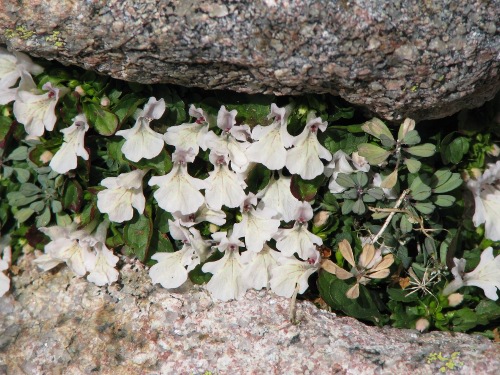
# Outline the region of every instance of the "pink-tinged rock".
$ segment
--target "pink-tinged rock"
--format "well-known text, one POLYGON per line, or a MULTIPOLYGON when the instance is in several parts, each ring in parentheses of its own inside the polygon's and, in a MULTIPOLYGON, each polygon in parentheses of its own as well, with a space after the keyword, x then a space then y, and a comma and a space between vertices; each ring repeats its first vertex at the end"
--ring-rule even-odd
POLYGON ((342 96, 348 102, 362 106, 386 120, 397 121, 410 117, 419 120, 444 117, 465 108, 477 107, 493 97, 500 88, 500 35, 498 29, 499 1, 471 0, 442 1, 332 0, 271 0, 259 1, 125 0, 1 0, 0 5, 0 44, 37 56, 77 65, 125 80, 146 83, 171 83, 208 89, 227 89, 241 92, 283 95, 310 93, 329 93, 342 96), (388 87, 389 95, 383 90, 371 90, 373 86, 388 87), (447 77, 435 82, 434 77, 447 77), (312 67, 304 73, 303 66, 312 67))
POLYGON ((99 288, 83 279, 75 278, 66 267, 42 275, 33 265, 31 255, 21 261, 21 273, 13 278, 12 294, 0 299, 0 374, 121 374, 203 374, 207 371, 217 374, 437 374, 444 362, 427 363, 430 353, 440 353, 446 357, 458 351, 457 367, 452 374, 500 374, 500 346, 483 338, 461 334, 437 333, 421 334, 417 331, 370 327, 350 318, 343 318, 319 309, 307 302, 298 302, 299 325, 293 325, 287 320, 289 301, 265 291, 248 293, 242 301, 215 304, 203 288, 194 286, 173 292, 151 286, 146 270, 139 263, 127 263, 121 271, 121 283, 107 288, 99 288))

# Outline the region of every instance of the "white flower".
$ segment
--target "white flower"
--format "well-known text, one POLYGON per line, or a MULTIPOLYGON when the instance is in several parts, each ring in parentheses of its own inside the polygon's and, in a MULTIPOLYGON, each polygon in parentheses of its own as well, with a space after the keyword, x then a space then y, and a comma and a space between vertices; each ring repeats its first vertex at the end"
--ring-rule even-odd
POLYGON ((258 290, 265 288, 269 288, 269 284, 271 276, 272 269, 278 265, 277 260, 281 254, 265 244, 262 250, 258 253, 250 251, 244 252, 241 256, 242 263, 245 264, 243 274, 244 282, 251 288, 258 290))
POLYGON ((118 280, 119 272, 115 268, 117 262, 120 259, 111 252, 105 245, 104 242, 97 242, 94 248, 96 251, 97 255, 90 260, 87 266, 89 273, 87 277, 87 280, 99 286, 103 286, 107 284, 111 284, 118 280))
POLYGON ((10 280, 8 276, 2 271, 8 270, 11 264, 12 255, 11 251, 10 240, 10 236, 5 236, 0 239, 0 255, 3 255, 0 258, 0 298, 10 289, 10 280))
POLYGON ((320 254, 316 250, 314 257, 312 257, 306 261, 300 261, 293 257, 280 257, 278 260, 279 265, 272 269, 272 277, 270 282, 271 290, 278 295, 289 298, 293 295, 296 287, 298 284, 298 293, 304 293, 308 287, 308 279, 310 275, 317 271, 320 267, 320 254))
POLYGON ((448 295, 464 286, 475 286, 483 289, 486 297, 496 301, 498 298, 497 289, 500 289, 500 255, 493 257, 493 247, 488 247, 482 252, 479 264, 472 272, 465 273, 465 259, 460 259, 454 258, 455 267, 453 267, 451 271, 455 278, 452 282, 445 287, 443 291, 443 295, 448 295))
POLYGON ((325 168, 325 175, 331 176, 329 186, 329 190, 333 193, 341 193, 347 189, 339 184, 337 184, 336 180, 339 173, 348 174, 354 173, 355 170, 352 168, 349 162, 351 160, 349 156, 341 150, 339 150, 334 153, 331 161, 325 168))
POLYGON ((57 120, 55 113, 55 107, 60 97, 66 90, 55 87, 49 82, 45 83, 42 88, 45 92, 38 90, 32 78, 26 73, 22 73, 21 83, 14 102, 13 111, 17 121, 23 124, 26 132, 31 137, 38 137, 43 135, 45 130, 52 131, 57 120))
POLYGON ((166 253, 160 252, 153 255, 151 258, 159 262, 150 268, 149 274, 152 280, 153 284, 159 283, 165 288, 169 289, 181 286, 188 279, 188 272, 195 268, 200 262, 205 260, 208 254, 210 247, 207 241, 203 240, 199 231, 194 228, 186 228, 182 226, 179 220, 173 221, 169 220, 169 230, 173 238, 184 243, 182 249, 178 251, 170 253, 166 253))
POLYGON ((297 209, 294 217, 295 221, 293 228, 289 229, 280 229, 278 233, 273 237, 276 239, 276 248, 286 257, 292 257, 296 252, 300 258, 305 260, 315 256, 316 250, 315 245, 322 245, 322 239, 307 230, 307 222, 313 218, 313 211, 311 205, 306 202, 302 202, 297 209))
POLYGON ((199 191, 206 188, 206 183, 202 180, 189 176, 186 163, 194 161, 195 156, 193 150, 186 151, 184 150, 177 150, 172 154, 173 168, 167 175, 152 177, 149 181, 149 186, 157 185, 161 187, 153 194, 156 200, 161 208, 168 212, 174 212, 178 211, 184 215, 196 212, 205 202, 205 198, 199 191))
POLYGON ((209 173, 209 177, 205 181, 207 185, 205 192, 205 198, 209 207, 216 210, 220 210, 223 205, 230 208, 238 207, 242 203, 246 196, 244 190, 246 186, 242 176, 239 174, 230 170, 228 164, 229 161, 226 155, 220 155, 213 151, 210 154, 209 158, 215 169, 209 173))
POLYGON ((238 172, 242 172, 248 167, 249 161, 246 152, 249 145, 247 140, 250 136, 250 128, 246 125, 236 125, 236 110, 228 111, 223 105, 219 111, 217 119, 217 126, 222 129, 222 133, 219 137, 212 131, 208 132, 204 138, 205 141, 208 148, 222 155, 229 155, 232 169, 238 172))
POLYGON ((219 226, 224 225, 226 221, 226 213, 221 210, 214 210, 209 207, 204 203, 195 213, 184 215, 177 211, 172 213, 173 218, 180 221, 183 226, 190 227, 202 222, 206 221, 219 226))
POLYGON ((188 149, 192 148, 195 154, 198 154, 200 146, 204 150, 208 149, 205 143, 206 134, 208 133, 209 126, 206 113, 201 108, 197 108, 192 104, 189 110, 190 116, 195 117, 197 120, 193 123, 186 123, 176 126, 169 127, 164 135, 164 139, 166 143, 180 149, 188 149))
POLYGON ((476 227, 484 223, 485 225, 485 237, 494 241, 500 241, 500 160, 494 164, 490 164, 483 174, 476 180, 471 179, 467 182, 467 186, 472 192, 474 196, 475 208, 475 212, 473 218, 473 222, 476 227))
POLYGON ((160 283, 165 288, 169 289, 181 286, 188 279, 188 272, 192 270, 199 263, 199 259, 191 246, 185 244, 181 250, 171 253, 157 252, 151 258, 159 262, 152 266, 149 272, 153 284, 160 283))
POLYGON ((34 75, 40 74, 44 69, 38 65, 33 63, 31 59, 26 55, 22 53, 14 51, 13 54, 9 53, 6 49, 0 47, 0 105, 4 105, 14 100, 17 94, 18 88, 12 88, 24 72, 25 75, 36 74, 34 75))
POLYGON ((186 245, 190 245, 202 262, 204 261, 209 253, 210 247, 209 243, 203 239, 199 231, 195 228, 188 228, 183 225, 180 220, 173 221, 169 220, 168 222, 169 226, 169 231, 172 237, 177 240, 182 242, 186 245))
POLYGON ((370 169, 370 165, 365 157, 361 156, 360 156, 358 152, 353 152, 351 156, 351 160, 353 164, 355 169, 358 171, 368 172, 370 169))
POLYGON ((47 270, 58 264, 55 261, 65 262, 74 273, 81 277, 87 273, 89 264, 93 263, 95 255, 91 251, 91 247, 95 244, 96 240, 90 237, 89 234, 83 231, 76 231, 73 226, 65 227, 54 226, 52 227, 43 227, 38 229, 50 237, 52 241, 45 245, 45 252, 47 256, 36 259, 35 261, 42 269, 47 270))
POLYGON ((160 154, 164 146, 164 140, 162 135, 154 131, 150 128, 150 122, 154 119, 160 119, 165 110, 165 104, 164 99, 157 100, 152 96, 148 102, 140 113, 133 128, 116 132, 116 135, 123 136, 126 140, 121 149, 124 155, 133 162, 137 162, 143 158, 147 159, 151 159, 160 154))
POLYGON ((269 240, 277 233, 281 221, 272 218, 276 212, 269 208, 255 209, 254 206, 257 202, 256 196, 252 193, 250 193, 241 205, 242 221, 234 225, 234 234, 238 238, 245 237, 246 248, 251 251, 258 252, 262 250, 265 242, 269 240))
POLYGON ((61 147, 52 158, 49 165, 52 169, 58 173, 63 174, 77 167, 77 156, 81 156, 84 160, 88 160, 89 155, 84 146, 84 137, 89 128, 85 114, 78 114, 73 120, 73 125, 60 131, 64 134, 64 141, 61 147))
POLYGON ((226 301, 234 299, 240 299, 245 293, 248 288, 242 276, 243 266, 241 261, 241 257, 239 253, 239 247, 244 246, 242 242, 238 240, 236 236, 231 233, 228 239, 227 233, 219 232, 212 235, 213 239, 219 242, 218 248, 225 253, 222 259, 214 262, 208 262, 203 265, 202 272, 208 272, 213 274, 211 280, 207 283, 206 287, 211 293, 214 298, 219 300, 226 301))
POLYGON ((331 153, 319 143, 317 136, 318 130, 325 131, 327 126, 327 122, 322 122, 321 117, 313 118, 315 113, 311 112, 308 116, 308 120, 305 128, 301 134, 294 139, 293 144, 293 148, 287 151, 286 168, 293 174, 298 174, 304 179, 309 180, 316 177, 324 172, 324 166, 320 159, 323 159, 328 161, 332 159, 331 153))
POLYGON ((139 214, 143 213, 145 206, 145 199, 142 186, 142 180, 147 171, 137 169, 131 172, 121 174, 117 177, 108 177, 101 181, 101 185, 106 187, 107 189, 99 192, 97 195, 97 207, 101 213, 107 213, 110 221, 121 223, 133 219, 133 206, 137 210, 139 214))
POLYGON ((272 176, 267 186, 262 190, 257 193, 257 197, 261 199, 258 205, 258 208, 262 208, 266 207, 272 209, 278 213, 272 219, 280 219, 286 222, 292 221, 300 201, 296 198, 295 198, 291 192, 291 177, 286 177, 279 173, 279 178, 275 180, 272 176))
POLYGON ((247 150, 247 155, 250 161, 261 163, 271 170, 280 170, 285 166, 287 155, 286 148, 292 147, 293 137, 287 131, 287 123, 288 115, 285 108, 279 108, 273 103, 271 106, 271 114, 267 117, 275 117, 273 123, 265 127, 260 125, 255 126, 252 131, 252 139, 257 141, 252 143, 247 150))

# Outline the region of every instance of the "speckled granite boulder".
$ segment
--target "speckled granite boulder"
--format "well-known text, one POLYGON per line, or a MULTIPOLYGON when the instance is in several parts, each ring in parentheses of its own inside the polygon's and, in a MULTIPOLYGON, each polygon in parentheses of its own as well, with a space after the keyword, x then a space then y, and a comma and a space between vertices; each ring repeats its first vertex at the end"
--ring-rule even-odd
POLYGON ((21 260, 18 276, 13 277, 12 293, 0 299, 0 374, 121 374, 171 375, 176 374, 203 374, 207 371, 217 374, 402 374, 436 374, 449 360, 427 361, 438 353, 448 358, 455 352, 460 353, 452 362, 456 368, 446 374, 500 374, 500 346, 483 338, 461 334, 435 333, 421 334, 416 331, 370 327, 350 318, 341 318, 305 302, 298 303, 299 325, 292 325, 287 321, 289 301, 268 292, 248 292, 242 301, 215 304, 201 287, 173 292, 151 286, 146 270, 138 263, 126 263, 121 271, 120 283, 103 289, 76 277, 65 267, 54 272, 41 274, 34 266, 32 253, 21 260))
POLYGON ((418 120, 444 117, 464 108, 477 107, 492 97, 500 88, 500 42, 498 18, 500 11, 500 2, 496 0, 395 1, 381 0, 299 0, 221 1, 169 0, 120 0, 98 1, 71 0, 3 0, 0 4, 0 44, 38 56, 99 71, 117 78, 144 83, 163 82, 214 89, 227 89, 251 93, 295 94, 304 93, 331 93, 339 95, 351 103, 363 106, 386 119, 396 121, 408 116, 418 120))

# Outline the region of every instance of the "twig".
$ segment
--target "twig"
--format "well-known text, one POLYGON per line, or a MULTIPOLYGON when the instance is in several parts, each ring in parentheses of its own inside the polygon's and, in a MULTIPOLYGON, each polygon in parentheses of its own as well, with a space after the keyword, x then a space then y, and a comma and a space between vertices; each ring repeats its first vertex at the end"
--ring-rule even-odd
MULTIPOLYGON (((392 211, 386 219, 383 225, 377 234, 372 238, 371 243, 371 244, 375 244, 382 235, 387 228, 389 224, 396 212, 397 211, 392 211)), ((410 189, 405 189, 402 193, 396 202, 395 207, 394 205, 393 210, 397 210, 402 203, 405 197, 410 193, 410 189)))
POLYGON ((298 323, 296 319, 296 299, 299 289, 299 284, 297 283, 293 294, 291 298, 290 304, 289 317, 290 321, 292 324, 296 324, 298 323))

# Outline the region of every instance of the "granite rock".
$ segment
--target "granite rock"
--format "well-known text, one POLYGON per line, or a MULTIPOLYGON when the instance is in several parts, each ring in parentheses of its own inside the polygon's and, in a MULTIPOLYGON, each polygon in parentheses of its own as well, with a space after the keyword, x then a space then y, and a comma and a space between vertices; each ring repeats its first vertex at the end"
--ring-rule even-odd
POLYGON ((266 291, 251 291, 240 301, 216 304, 202 287, 194 286, 174 291, 151 286, 147 271, 140 263, 129 261, 122 266, 120 282, 108 287, 99 287, 75 276, 65 267, 46 273, 40 273, 33 264, 33 254, 22 257, 19 274, 13 277, 11 293, 0 299, 0 374, 7 374, 191 374, 269 374, 436 374, 447 361, 427 361, 438 353, 448 358, 455 352, 459 352, 452 374, 500 374, 500 346, 481 337, 437 332, 422 334, 416 331, 371 327, 350 318, 340 317, 317 308, 309 302, 298 302, 298 326, 287 321, 289 301, 266 291))
POLYGON ((144 83, 172 83, 209 89, 226 89, 249 93, 287 94, 328 93, 339 95, 349 102, 361 106, 387 120, 396 121, 409 117, 419 120, 444 117, 465 108, 477 107, 494 96, 500 87, 500 42, 498 18, 500 2, 496 0, 396 1, 376 0, 367 2, 362 0, 262 0, 258 1, 130 0, 91 1, 77 0, 5 0, 0 3, 0 44, 37 56, 98 71, 121 79, 144 83))

